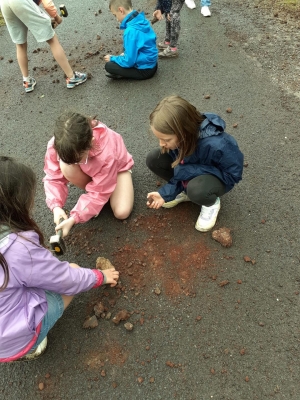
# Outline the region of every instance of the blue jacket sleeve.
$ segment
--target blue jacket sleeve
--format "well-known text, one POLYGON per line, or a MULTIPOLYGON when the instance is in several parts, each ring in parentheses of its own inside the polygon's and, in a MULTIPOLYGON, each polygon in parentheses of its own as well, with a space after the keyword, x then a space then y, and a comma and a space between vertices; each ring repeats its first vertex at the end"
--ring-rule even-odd
POLYGON ((168 183, 161 187, 158 191, 161 196, 165 201, 166 202, 173 200, 178 194, 182 192, 183 188, 181 181, 178 181, 173 178, 168 182, 168 183))
POLYGON ((126 32, 125 31, 123 41, 124 39, 124 55, 120 56, 111 56, 110 60, 125 68, 133 68, 136 62, 139 49, 138 44, 137 46, 138 41, 139 31, 138 31, 134 29, 131 29, 126 32))

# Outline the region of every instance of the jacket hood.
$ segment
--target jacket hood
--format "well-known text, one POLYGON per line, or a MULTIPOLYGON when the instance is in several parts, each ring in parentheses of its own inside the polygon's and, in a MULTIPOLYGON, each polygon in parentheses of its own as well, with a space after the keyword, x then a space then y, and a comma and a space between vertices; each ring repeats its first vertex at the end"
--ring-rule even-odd
POLYGON ((199 137, 202 139, 206 137, 215 136, 219 135, 221 133, 225 131, 226 125, 225 121, 217 115, 213 113, 203 113, 203 115, 207 118, 201 123, 200 128, 199 137))
POLYGON ((120 29, 124 30, 125 29, 130 27, 131 28, 136 29, 144 33, 148 33, 150 31, 149 24, 148 20, 145 17, 144 12, 139 13, 135 10, 132 11, 132 12, 125 17, 120 26, 120 29), (137 14, 135 17, 133 16, 137 14))

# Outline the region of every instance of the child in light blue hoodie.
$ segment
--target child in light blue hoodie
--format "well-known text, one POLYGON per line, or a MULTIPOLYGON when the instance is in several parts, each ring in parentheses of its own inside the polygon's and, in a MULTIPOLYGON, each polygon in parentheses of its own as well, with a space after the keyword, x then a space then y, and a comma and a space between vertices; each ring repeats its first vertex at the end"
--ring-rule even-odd
POLYGON ((132 8, 131 0, 110 0, 109 7, 113 14, 121 24, 120 29, 124 30, 123 39, 124 53, 118 56, 111 55, 107 55, 103 58, 106 62, 105 67, 107 77, 115 79, 126 78, 141 80, 152 78, 156 72, 157 68, 158 51, 156 45, 156 36, 149 22, 145 17, 143 12, 139 13, 132 8))

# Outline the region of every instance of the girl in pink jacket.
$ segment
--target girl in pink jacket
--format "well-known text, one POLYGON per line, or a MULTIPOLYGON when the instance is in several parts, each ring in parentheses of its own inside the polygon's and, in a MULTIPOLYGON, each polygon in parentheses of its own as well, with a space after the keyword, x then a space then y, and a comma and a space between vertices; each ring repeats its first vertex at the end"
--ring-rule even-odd
POLYGON ((45 159, 44 171, 46 175, 43 180, 46 196, 46 203, 54 215, 56 230, 63 229, 63 236, 67 235, 74 224, 83 223, 98 215, 105 204, 110 200, 111 207, 116 218, 125 219, 129 216, 133 208, 134 194, 131 173, 131 169, 134 164, 132 157, 128 152, 121 136, 99 121, 88 118, 78 113, 66 112, 61 115, 56 124, 54 136, 48 143, 45 159), (80 198, 68 217, 63 209, 68 193, 68 182, 86 191, 80 198), (61 218, 65 221, 60 222, 61 218))

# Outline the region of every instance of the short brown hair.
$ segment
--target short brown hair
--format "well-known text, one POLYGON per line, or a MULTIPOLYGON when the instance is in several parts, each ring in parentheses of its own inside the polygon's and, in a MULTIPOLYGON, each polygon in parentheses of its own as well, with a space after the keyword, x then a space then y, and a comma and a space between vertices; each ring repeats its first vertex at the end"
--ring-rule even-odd
MULTIPOLYGON (((165 134, 173 134, 177 136, 179 145, 178 151, 179 149, 178 157, 172 164, 173 168, 181 162, 183 158, 191 154, 195 151, 199 135, 200 124, 204 121, 205 117, 191 104, 186 100, 178 96, 174 95, 165 98, 159 103, 150 115, 150 126, 159 132, 165 134)), ((162 153, 167 150, 162 149, 162 153)))
POLYGON ((62 113, 56 122, 54 133, 54 147, 59 156, 62 161, 68 164, 72 164, 80 162, 81 159, 84 152, 92 148, 92 142, 93 134, 91 124, 91 118, 90 118, 78 113, 70 111, 62 113))
POLYGON ((132 4, 131 0, 110 0, 109 7, 110 11, 113 8, 115 11, 118 7, 122 7, 127 11, 131 9, 132 9, 132 4))

